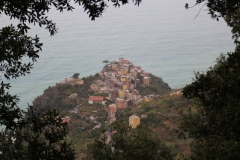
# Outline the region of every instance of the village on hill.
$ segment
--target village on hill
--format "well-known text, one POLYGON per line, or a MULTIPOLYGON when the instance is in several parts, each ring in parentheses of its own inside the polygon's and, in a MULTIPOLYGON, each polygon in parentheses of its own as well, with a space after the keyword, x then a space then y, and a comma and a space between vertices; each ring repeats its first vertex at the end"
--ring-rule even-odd
MULTIPOLYGON (((151 78, 149 77, 149 73, 142 70, 141 66, 136 66, 128 60, 124 58, 119 58, 119 60, 115 60, 111 62, 103 61, 107 63, 101 72, 98 73, 99 77, 101 77, 101 80, 99 79, 93 82, 89 87, 96 93, 105 93, 109 96, 106 97, 98 95, 99 96, 88 96, 88 103, 91 104, 98 103, 103 105, 107 105, 107 101, 112 102, 108 106, 108 115, 109 123, 116 121, 116 114, 117 110, 120 110, 129 106, 127 105, 137 105, 144 101, 147 102, 152 100, 159 95, 152 94, 144 96, 140 95, 138 89, 137 91, 137 86, 145 87, 150 85, 151 78)), ((66 78, 65 81, 57 82, 56 85, 62 85, 67 84, 76 85, 74 84, 80 85, 85 83, 81 78, 74 79, 76 78, 66 78)), ((129 124, 135 129, 139 123, 140 125, 140 117, 133 115, 129 117, 129 124)), ((70 97, 78 96, 75 93, 70 95, 70 97)), ((67 118, 63 118, 63 121, 66 121, 67 118)), ((141 115, 141 117, 146 117, 146 115, 141 115)), ((95 119, 92 116, 91 119, 95 119)), ((98 124, 99 127, 102 126, 98 124)))
POLYGON ((78 154, 84 153, 85 148, 89 142, 91 142, 98 133, 98 129, 102 127, 107 129, 105 133, 108 143, 111 139, 111 138, 117 131, 110 126, 116 121, 123 123, 128 122, 129 126, 134 129, 140 124, 147 125, 155 132, 157 132, 162 141, 168 143, 174 151, 174 153, 185 150, 186 146, 185 143, 181 144, 172 132, 178 123, 178 116, 177 111, 179 107, 188 105, 187 101, 181 99, 181 89, 172 89, 159 77, 154 76, 154 75, 143 70, 141 66, 136 66, 131 62, 124 58, 119 58, 118 60, 110 61, 106 60, 102 63, 106 63, 101 72, 87 77, 79 78, 79 74, 75 73, 71 78, 67 78, 63 81, 57 82, 55 86, 51 86, 46 89, 43 94, 37 97, 33 102, 34 107, 40 111, 44 111, 53 109, 57 109, 61 115, 62 119, 62 123, 68 123, 70 132, 69 138, 76 149, 78 154))
MULTIPOLYGON (((98 73, 98 76, 102 78, 96 80, 89 86, 98 95, 92 95, 88 97, 88 104, 100 104, 108 107, 107 112, 108 110, 108 123, 112 123, 112 122, 116 121, 116 115, 117 111, 128 107, 128 105, 137 105, 143 102, 148 102, 159 96, 154 94, 142 96, 137 89, 138 86, 145 87, 149 86, 151 82, 151 78, 149 77, 149 73, 143 70, 142 70, 141 66, 136 66, 131 62, 127 59, 123 58, 119 58, 119 60, 115 60, 110 62, 106 60, 102 62, 106 64, 102 71, 98 73), (104 94, 109 96, 100 96, 104 94)), ((67 84, 76 85, 80 85, 84 84, 83 79, 79 78, 75 78, 67 78, 63 81, 56 83, 56 86, 59 86, 67 84)), ((135 115, 129 116, 129 124, 132 128, 136 128, 140 123, 140 118, 146 118, 147 115, 144 114, 139 117, 135 115)), ((90 115, 90 119, 94 121, 97 125, 93 128, 100 128, 102 124, 95 121, 96 117, 90 115)), ((67 116, 61 119, 64 122, 69 122, 71 117, 67 116)), ((180 90, 172 93, 169 95, 177 95, 181 94, 180 90)), ((77 93, 73 93, 68 97, 73 98, 78 96, 77 93)), ((73 113, 77 113, 77 107, 70 111, 73 113)))
MULTIPOLYGON (((150 78, 148 75, 148 73, 141 69, 141 66, 136 66, 128 60, 124 58, 118 58, 120 59, 111 62, 107 64, 99 74, 99 75, 104 80, 98 80, 91 84, 91 89, 95 92, 102 93, 106 93, 110 95, 106 98, 112 102, 109 106, 109 121, 110 123, 116 120, 115 115, 118 109, 127 108, 129 104, 134 104, 136 105, 143 101, 149 101, 155 97, 155 95, 141 96, 136 89, 137 85, 145 86, 149 86, 150 82, 150 78)), ((89 96, 89 103, 105 103, 103 100, 104 96, 89 96)), ((137 125, 132 123, 140 123, 139 117, 135 116, 129 117, 129 122, 133 128, 137 125)))

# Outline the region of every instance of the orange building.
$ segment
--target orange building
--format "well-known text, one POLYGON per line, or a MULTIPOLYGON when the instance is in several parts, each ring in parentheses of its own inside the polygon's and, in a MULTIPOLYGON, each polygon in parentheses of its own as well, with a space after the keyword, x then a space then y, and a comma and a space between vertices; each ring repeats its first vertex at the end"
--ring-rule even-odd
POLYGON ((124 99, 118 98, 116 100, 117 109, 127 108, 127 103, 124 99))

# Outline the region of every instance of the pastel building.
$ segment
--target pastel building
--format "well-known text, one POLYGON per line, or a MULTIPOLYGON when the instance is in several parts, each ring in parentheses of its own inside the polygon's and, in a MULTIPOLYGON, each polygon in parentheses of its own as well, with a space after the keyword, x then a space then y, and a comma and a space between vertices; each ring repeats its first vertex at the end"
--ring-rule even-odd
POLYGON ((126 82, 127 79, 126 76, 121 76, 121 80, 120 78, 121 82, 126 82))
POLYGON ((123 90, 119 89, 118 92, 118 97, 121 98, 125 98, 125 90, 123 90))
POLYGON ((70 84, 72 85, 79 84, 79 85, 84 84, 84 81, 82 79, 78 78, 77 79, 73 78, 66 78, 65 81, 70 84))
POLYGON ((152 101, 153 100, 153 96, 144 96, 144 101, 147 102, 152 101))
POLYGON ((129 119, 129 124, 132 128, 136 128, 140 123, 140 118, 138 116, 132 115, 134 116, 130 116, 129 119))
POLYGON ((111 119, 115 119, 116 109, 114 108, 109 108, 108 117, 111 119))
POLYGON ((150 82, 150 77, 144 77, 143 79, 143 83, 145 86, 149 86, 150 82))
POLYGON ((127 90, 128 89, 128 85, 126 84, 125 84, 122 86, 123 90, 127 90))
POLYGON ((124 68, 122 73, 125 75, 127 75, 129 73, 127 68, 124 68))
POLYGON ((76 85, 76 84, 80 85, 84 84, 84 81, 80 78, 74 79, 76 78, 67 78, 63 81, 59 82, 56 83, 57 86, 66 85, 64 84, 76 85))

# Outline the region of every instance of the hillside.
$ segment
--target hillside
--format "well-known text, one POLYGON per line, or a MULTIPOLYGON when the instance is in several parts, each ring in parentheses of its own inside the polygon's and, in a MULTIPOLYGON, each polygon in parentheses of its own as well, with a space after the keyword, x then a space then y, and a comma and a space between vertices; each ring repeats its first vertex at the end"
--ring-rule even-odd
POLYGON ((147 125, 149 127, 158 134, 162 142, 166 143, 167 146, 171 148, 172 155, 177 156, 178 153, 187 154, 188 150, 187 146, 188 142, 178 140, 175 130, 177 128, 179 121, 179 115, 178 113, 180 109, 187 106, 191 103, 182 97, 179 90, 173 91, 162 79, 142 70, 140 66, 134 66, 132 63, 125 59, 120 59, 118 62, 114 61, 106 65, 102 71, 92 76, 81 78, 67 78, 63 81, 57 82, 55 86, 49 87, 44 91, 43 95, 38 96, 33 102, 34 107, 41 112, 48 110, 57 109, 63 118, 63 121, 68 121, 70 132, 68 136, 69 141, 75 149, 79 158, 84 157, 84 154, 87 144, 93 140, 98 134, 98 128, 104 125, 107 126, 116 121, 122 122, 127 121, 131 115, 135 115, 141 118, 141 124, 147 125), (100 101, 94 100, 94 98, 100 98, 100 101))

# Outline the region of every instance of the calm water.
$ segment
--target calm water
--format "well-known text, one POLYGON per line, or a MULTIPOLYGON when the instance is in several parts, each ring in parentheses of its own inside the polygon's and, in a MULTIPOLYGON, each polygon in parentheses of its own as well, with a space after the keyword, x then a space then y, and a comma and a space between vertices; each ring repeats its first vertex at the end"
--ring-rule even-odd
MULTIPOLYGON (((198 17, 194 20, 200 8, 196 7, 190 10, 186 10, 184 6, 186 2, 192 3, 195 1, 185 0, 143 0, 143 3, 138 8, 131 3, 128 5, 120 8, 109 7, 103 15, 103 16, 95 21, 91 21, 83 11, 81 7, 78 7, 72 12, 59 13, 55 11, 49 12, 49 17, 55 21, 59 29, 58 33, 55 37, 50 37, 47 31, 42 28, 32 26, 31 35, 39 35, 44 44, 43 50, 40 54, 40 58, 29 75, 11 81, 12 86, 11 92, 18 95, 21 99, 20 106, 24 108, 28 102, 30 105, 34 98, 43 93, 44 89, 55 84, 55 82, 62 80, 73 75, 73 73, 80 72, 80 77, 92 75, 101 70, 103 66, 102 60, 114 60, 124 56, 136 65, 141 65, 143 69, 155 75, 159 76, 173 88, 178 87, 182 87, 191 82, 194 76, 193 71, 204 71, 210 66, 214 64, 214 60, 221 52, 225 53, 234 49, 234 45, 231 36, 230 28, 227 27, 223 20, 219 22, 211 19, 207 12, 203 10, 198 17)), ((15 22, 8 20, 8 17, 2 16, 0 26, 4 26, 15 22)))

